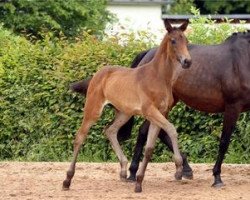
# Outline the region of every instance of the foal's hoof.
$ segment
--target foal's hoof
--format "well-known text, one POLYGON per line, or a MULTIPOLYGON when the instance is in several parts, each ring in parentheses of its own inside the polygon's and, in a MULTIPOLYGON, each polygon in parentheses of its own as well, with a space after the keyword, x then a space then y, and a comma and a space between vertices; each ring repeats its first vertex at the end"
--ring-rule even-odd
POLYGON ((127 181, 127 175, 126 171, 121 171, 120 174, 120 180, 123 181, 127 181))
POLYGON ((217 188, 221 188, 225 186, 226 185, 222 182, 214 182, 211 187, 217 188))
POLYGON ((190 171, 183 171, 182 173, 182 177, 186 179, 192 180, 193 178, 193 171, 192 170, 190 171))
POLYGON ((137 184, 136 183, 135 190, 134 189, 135 193, 141 193, 142 192, 142 188, 141 185, 137 184))
POLYGON ((135 182, 136 180, 136 176, 131 175, 127 178, 127 182, 135 182))
POLYGON ((65 180, 64 179, 63 184, 62 190, 67 191, 65 190, 69 190, 70 185, 70 181, 69 180, 65 180))
POLYGON ((175 179, 178 180, 182 180, 182 173, 180 172, 176 172, 175 175, 175 179))

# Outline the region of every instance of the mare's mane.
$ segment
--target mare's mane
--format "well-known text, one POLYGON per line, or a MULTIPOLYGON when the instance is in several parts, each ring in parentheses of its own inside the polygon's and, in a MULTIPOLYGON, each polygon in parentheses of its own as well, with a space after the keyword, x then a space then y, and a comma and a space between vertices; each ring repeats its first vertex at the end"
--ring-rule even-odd
POLYGON ((228 37, 225 41, 230 42, 234 42, 238 39, 243 39, 241 38, 248 40, 249 44, 250 42, 250 30, 247 30, 243 32, 236 32, 232 33, 232 35, 228 37))

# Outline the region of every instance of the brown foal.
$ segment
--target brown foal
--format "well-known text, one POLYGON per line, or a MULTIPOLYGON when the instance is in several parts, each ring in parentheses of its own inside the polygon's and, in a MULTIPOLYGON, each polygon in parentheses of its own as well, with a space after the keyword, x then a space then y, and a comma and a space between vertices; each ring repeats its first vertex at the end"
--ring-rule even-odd
POLYGON ((120 177, 125 180, 127 176, 127 165, 128 161, 119 144, 117 138, 117 133, 120 127, 126 123, 132 115, 141 115, 150 121, 150 127, 144 157, 140 168, 137 174, 137 179, 135 192, 142 192, 141 186, 147 165, 151 157, 156 140, 160 129, 164 129, 171 139, 174 151, 174 159, 176 166, 175 179, 182 179, 182 159, 177 142, 177 132, 173 125, 164 117, 172 106, 174 101, 172 91, 172 87, 179 74, 183 68, 189 68, 191 64, 191 59, 187 47, 187 40, 183 32, 185 31, 189 21, 183 23, 180 27, 176 28, 171 26, 171 24, 165 19, 165 26, 168 32, 163 39, 159 48, 152 61, 140 67, 133 69, 122 67, 114 67, 108 66, 102 69, 95 74, 90 82, 87 94, 83 120, 74 141, 74 149, 73 160, 67 173, 67 176, 63 183, 63 189, 69 189, 73 177, 75 172, 75 167, 79 151, 81 146, 85 140, 90 127, 96 122, 101 115, 103 108, 106 104, 112 104, 116 110, 116 117, 113 123, 106 129, 105 133, 111 143, 114 150, 119 160, 121 167, 120 177))

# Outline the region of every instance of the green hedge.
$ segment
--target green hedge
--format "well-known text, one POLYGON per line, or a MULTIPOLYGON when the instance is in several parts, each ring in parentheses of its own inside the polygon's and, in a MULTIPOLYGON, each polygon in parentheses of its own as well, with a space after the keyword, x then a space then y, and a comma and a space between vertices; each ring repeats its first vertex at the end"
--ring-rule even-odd
MULTIPOLYGON (((101 41, 85 33, 73 44, 62 38, 51 38, 47 36, 44 40, 33 43, 22 37, 17 37, 0 27, 0 110, 1 114, 0 123, 0 160, 50 161, 69 161, 72 156, 72 143, 76 132, 81 122, 84 98, 79 95, 69 91, 69 84, 76 80, 82 79, 91 75, 105 64, 129 66, 132 60, 137 53, 152 46, 149 35, 144 33, 140 35, 139 41, 133 33, 106 39, 101 41)), ((212 162, 217 154, 218 142, 222 126, 222 120, 221 115, 209 115, 195 111, 179 103, 171 113, 171 120, 178 129, 181 149, 188 153, 190 160, 194 162, 212 162)), ((106 108, 102 117, 92 129, 78 160, 93 161, 113 161, 117 160, 107 140, 102 133, 104 127, 113 117, 113 109, 106 108)), ((233 136, 226 162, 250 163, 250 151, 249 147, 250 141, 250 117, 249 112, 241 115, 241 120, 238 121, 238 127, 233 136)), ((200 18, 192 22, 193 31, 189 35, 190 41, 194 43, 218 43, 236 30, 227 24, 217 28, 204 27, 203 22, 208 19, 200 18)), ((153 161, 171 161, 171 155, 163 144, 157 143, 153 161)), ((132 138, 123 144, 126 154, 131 157, 138 128, 142 121, 139 117, 134 127, 132 138)))

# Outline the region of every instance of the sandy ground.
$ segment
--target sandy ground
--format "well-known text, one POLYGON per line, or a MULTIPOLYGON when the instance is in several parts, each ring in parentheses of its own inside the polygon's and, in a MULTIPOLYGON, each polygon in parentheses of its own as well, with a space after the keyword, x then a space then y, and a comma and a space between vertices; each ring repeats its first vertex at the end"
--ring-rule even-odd
POLYGON ((175 168, 173 163, 162 164, 150 163, 148 167, 143 185, 143 193, 134 193, 134 183, 121 182, 119 179, 119 163, 78 163, 75 176, 72 182, 70 191, 62 191, 61 188, 69 163, 33 163, 11 162, 0 162, 0 200, 13 199, 41 199, 77 199, 92 200, 105 199, 109 200, 113 199, 117 200, 124 199, 134 199, 138 200, 147 199, 151 200, 160 199, 182 200, 187 199, 191 200, 218 199, 237 199, 250 200, 250 165, 238 165, 224 164, 222 170, 222 178, 226 186, 220 189, 212 188, 213 177, 211 176, 213 164, 191 164, 194 171, 194 180, 189 180, 175 181, 173 176, 175 168))

